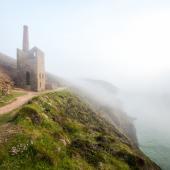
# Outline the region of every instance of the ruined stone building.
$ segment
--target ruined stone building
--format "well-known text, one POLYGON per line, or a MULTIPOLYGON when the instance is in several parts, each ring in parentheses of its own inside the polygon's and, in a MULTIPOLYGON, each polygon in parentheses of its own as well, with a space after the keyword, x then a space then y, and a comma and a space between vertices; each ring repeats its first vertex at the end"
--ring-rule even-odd
POLYGON ((34 47, 31 49, 29 49, 29 42, 28 27, 26 26, 24 26, 23 31, 23 49, 17 49, 17 83, 19 87, 29 90, 37 91, 41 91, 45 90, 45 71, 44 58, 44 54, 41 50, 36 47, 34 47))

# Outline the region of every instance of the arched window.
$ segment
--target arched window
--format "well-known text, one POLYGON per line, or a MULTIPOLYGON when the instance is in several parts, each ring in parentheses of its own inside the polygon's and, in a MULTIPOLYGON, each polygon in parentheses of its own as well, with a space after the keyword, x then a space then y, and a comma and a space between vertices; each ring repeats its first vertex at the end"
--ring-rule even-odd
POLYGON ((26 72, 26 84, 29 85, 30 85, 30 73, 28 72, 26 72))

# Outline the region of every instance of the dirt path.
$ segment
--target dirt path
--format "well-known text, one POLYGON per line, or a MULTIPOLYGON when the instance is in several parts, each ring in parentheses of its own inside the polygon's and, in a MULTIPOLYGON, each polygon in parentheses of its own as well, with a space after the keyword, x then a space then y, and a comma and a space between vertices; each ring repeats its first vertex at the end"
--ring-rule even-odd
MULTIPOLYGON (((31 99, 36 96, 46 93, 50 92, 51 91, 46 91, 41 93, 35 92, 26 92, 26 94, 22 96, 17 97, 16 100, 11 103, 8 104, 2 107, 0 107, 0 115, 2 115, 6 113, 11 112, 11 111, 16 109, 20 107, 26 103, 31 99)), ((58 89, 54 91, 60 91, 64 89, 65 88, 58 88, 58 89)))
POLYGON ((0 115, 4 114, 16 109, 21 106, 27 102, 35 96, 39 94, 38 93, 32 92, 26 92, 26 94, 22 96, 17 97, 16 100, 11 103, 8 104, 2 107, 0 107, 0 115))

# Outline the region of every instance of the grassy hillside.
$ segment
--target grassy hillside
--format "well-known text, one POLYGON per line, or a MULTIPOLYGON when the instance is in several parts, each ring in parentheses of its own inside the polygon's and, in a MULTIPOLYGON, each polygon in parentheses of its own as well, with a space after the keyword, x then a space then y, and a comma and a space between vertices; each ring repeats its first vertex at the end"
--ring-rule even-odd
POLYGON ((134 124, 134 119, 128 115, 126 113, 122 107, 122 105, 117 96, 118 90, 114 85, 106 81, 101 80, 85 79, 85 81, 83 81, 77 82, 77 88, 75 84, 72 88, 73 91, 84 100, 89 103, 90 107, 94 110, 111 123, 115 126, 126 135, 130 139, 133 144, 138 146, 138 141, 136 135, 136 130, 134 124))
POLYGON ((26 105, 15 112, 15 116, 10 117, 10 114, 0 118, 0 169, 7 170, 67 170, 94 170, 98 169, 103 170, 135 170, 139 169, 144 170, 157 170, 159 168, 145 156, 135 147, 131 144, 129 140, 112 125, 99 116, 94 111, 90 109, 88 105, 80 100, 79 98, 67 91, 62 91, 60 92, 55 92, 43 95, 35 98, 26 105))

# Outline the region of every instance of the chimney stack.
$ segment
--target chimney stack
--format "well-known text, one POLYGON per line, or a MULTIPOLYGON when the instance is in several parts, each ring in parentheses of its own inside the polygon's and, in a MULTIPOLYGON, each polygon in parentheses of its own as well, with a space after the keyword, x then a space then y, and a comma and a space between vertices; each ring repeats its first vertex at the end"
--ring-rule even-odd
POLYGON ((28 30, 28 26, 24 25, 23 30, 23 51, 28 51, 29 49, 29 39, 28 30))

